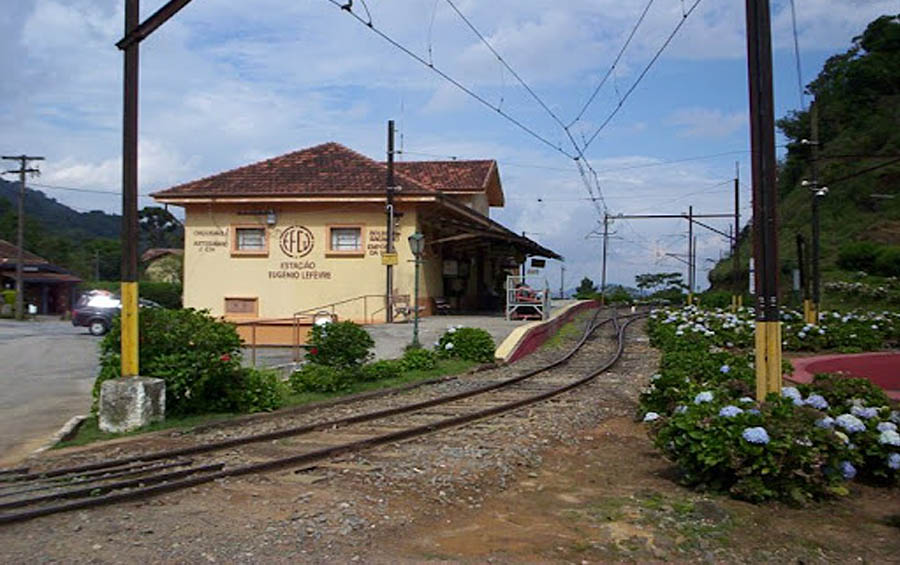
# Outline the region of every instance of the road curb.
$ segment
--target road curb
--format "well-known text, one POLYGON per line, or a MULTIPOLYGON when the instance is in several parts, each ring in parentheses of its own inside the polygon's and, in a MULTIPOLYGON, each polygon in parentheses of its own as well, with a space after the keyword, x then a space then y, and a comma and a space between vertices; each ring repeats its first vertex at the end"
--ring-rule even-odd
POLYGON ((60 443, 73 438, 82 424, 88 417, 87 415, 76 415, 68 420, 44 445, 31 452, 33 454, 37 454, 50 449, 60 443))

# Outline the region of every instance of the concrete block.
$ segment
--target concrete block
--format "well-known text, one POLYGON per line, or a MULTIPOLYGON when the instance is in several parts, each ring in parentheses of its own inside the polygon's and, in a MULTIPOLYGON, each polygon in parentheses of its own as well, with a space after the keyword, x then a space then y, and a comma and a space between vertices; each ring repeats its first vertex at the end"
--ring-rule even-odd
POLYGON ((101 390, 99 412, 99 428, 105 432, 124 432, 133 430, 164 419, 165 409, 165 382, 161 379, 145 377, 129 377, 105 381, 102 385, 101 390))

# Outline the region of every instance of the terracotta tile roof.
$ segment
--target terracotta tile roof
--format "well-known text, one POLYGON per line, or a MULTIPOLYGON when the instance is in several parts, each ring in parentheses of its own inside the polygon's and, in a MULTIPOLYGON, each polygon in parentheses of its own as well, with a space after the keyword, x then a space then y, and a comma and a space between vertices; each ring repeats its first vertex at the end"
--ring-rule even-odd
MULTIPOLYGON (((337 143, 330 142, 231 170, 154 193, 155 197, 226 196, 257 196, 326 195, 384 193, 386 180, 386 166, 337 143)), ((405 193, 434 193, 433 189, 399 172, 395 178, 405 193)))
POLYGON ((485 191, 489 182, 491 172, 497 167, 494 160, 471 160, 469 161, 425 161, 395 162, 395 169, 409 176, 426 185, 442 191, 485 191))
MULTIPOLYGON (((15 264, 17 260, 17 255, 18 247, 7 241, 0 239, 0 264, 5 263, 10 263, 15 264)), ((49 261, 25 250, 23 255, 24 259, 24 264, 45 264, 49 261)))

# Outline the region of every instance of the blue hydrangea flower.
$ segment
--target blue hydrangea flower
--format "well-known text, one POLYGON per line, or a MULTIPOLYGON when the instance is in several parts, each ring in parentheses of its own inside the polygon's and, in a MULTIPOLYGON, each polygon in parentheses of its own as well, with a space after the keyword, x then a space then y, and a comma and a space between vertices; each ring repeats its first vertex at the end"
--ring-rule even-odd
POLYGON ((681 405, 680 405, 675 408, 675 413, 680 414, 685 413, 687 410, 687 406, 681 405))
POLYGON ((896 410, 892 410, 889 417, 889 420, 894 423, 900 425, 900 411, 896 410))
POLYGON ((878 409, 873 407, 853 406, 851 409, 851 413, 856 416, 866 419, 869 419, 877 417, 878 409))
POLYGON ((768 444, 770 440, 769 436, 765 428, 757 426, 755 427, 745 428, 742 433, 742 438, 750 443, 757 444, 768 444))
POLYGON ((729 373, 731 369, 730 368, 727 364, 725 364, 720 367, 720 372, 724 374, 725 374, 729 373))
POLYGON ((454 344, 451 342, 447 342, 444 347, 446 351, 447 350, 451 350, 454 348, 454 344))
POLYGON ((694 403, 699 404, 713 401, 713 393, 710 391, 704 391, 699 393, 695 396, 694 403))
POLYGON ((816 426, 825 429, 829 429, 833 428, 835 420, 829 416, 825 416, 824 418, 820 419, 816 422, 816 426))
POLYGON ((824 398, 823 396, 816 394, 812 394, 803 402, 807 405, 820 410, 826 410, 829 406, 828 402, 824 398))
POLYGON ((843 428, 847 431, 852 433, 865 431, 866 428, 864 423, 855 416, 850 414, 841 414, 835 420, 835 424, 843 428))
POLYGON ((658 413, 651 411, 646 413, 643 419, 644 422, 649 422, 657 420, 660 417, 658 413))
POLYGON ((782 387, 782 396, 791 399, 795 405, 802 405, 803 401, 802 396, 798 389, 794 387, 782 387))
POLYGON ((885 430, 880 433, 879 438, 879 443, 883 445, 900 446, 900 435, 898 432, 891 430, 885 430))
POLYGON ((856 470, 854 466, 848 461, 842 461, 839 465, 839 469, 845 479, 848 480, 853 479, 856 475, 856 470))
POLYGON ((888 456, 887 461, 887 466, 892 469, 896 470, 900 469, 900 453, 893 453, 888 456))
POLYGON ((741 408, 732 405, 728 405, 720 409, 718 415, 722 417, 733 417, 738 415, 744 412, 741 408))
POLYGON ((877 426, 877 431, 881 432, 889 430, 892 431, 897 431, 897 425, 891 422, 880 422, 877 426))
POLYGON ((747 396, 745 396, 738 399, 738 401, 742 403, 753 403, 756 401, 752 398, 747 396))
POLYGON ((747 413, 757 415, 761 413, 760 410, 756 409, 757 408, 753 408, 746 410, 747 413))

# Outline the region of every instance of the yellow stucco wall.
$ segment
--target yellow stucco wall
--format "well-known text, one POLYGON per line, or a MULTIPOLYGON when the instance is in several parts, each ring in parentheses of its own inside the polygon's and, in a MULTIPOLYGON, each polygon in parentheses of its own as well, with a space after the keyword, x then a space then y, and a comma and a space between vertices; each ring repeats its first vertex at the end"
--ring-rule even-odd
MULTIPOLYGON (((364 295, 385 295, 385 268, 381 263, 385 226, 383 204, 335 204, 279 205, 275 207, 276 221, 267 231, 268 253, 263 256, 239 256, 232 252, 233 226, 266 226, 266 214, 248 214, 269 209, 269 205, 191 205, 186 208, 185 231, 184 306, 208 309, 215 316, 225 316, 225 297, 258 299, 257 315, 227 316, 231 320, 289 317, 296 312, 364 295), (362 227, 364 255, 340 256, 328 252, 328 227, 334 225, 358 225, 362 227), (282 237, 294 227, 305 227, 312 236, 312 247, 303 257, 292 256, 282 244, 282 237)), ((394 288, 401 294, 413 294, 413 265, 407 239, 416 229, 416 210, 399 208, 399 237, 394 241, 399 261, 394 270, 394 288)), ((384 321, 383 300, 372 297, 336 307, 340 318, 363 322, 384 321)), ((429 276, 420 278, 420 294, 426 297, 433 292, 440 293, 439 261, 431 260, 424 265, 429 276)))

